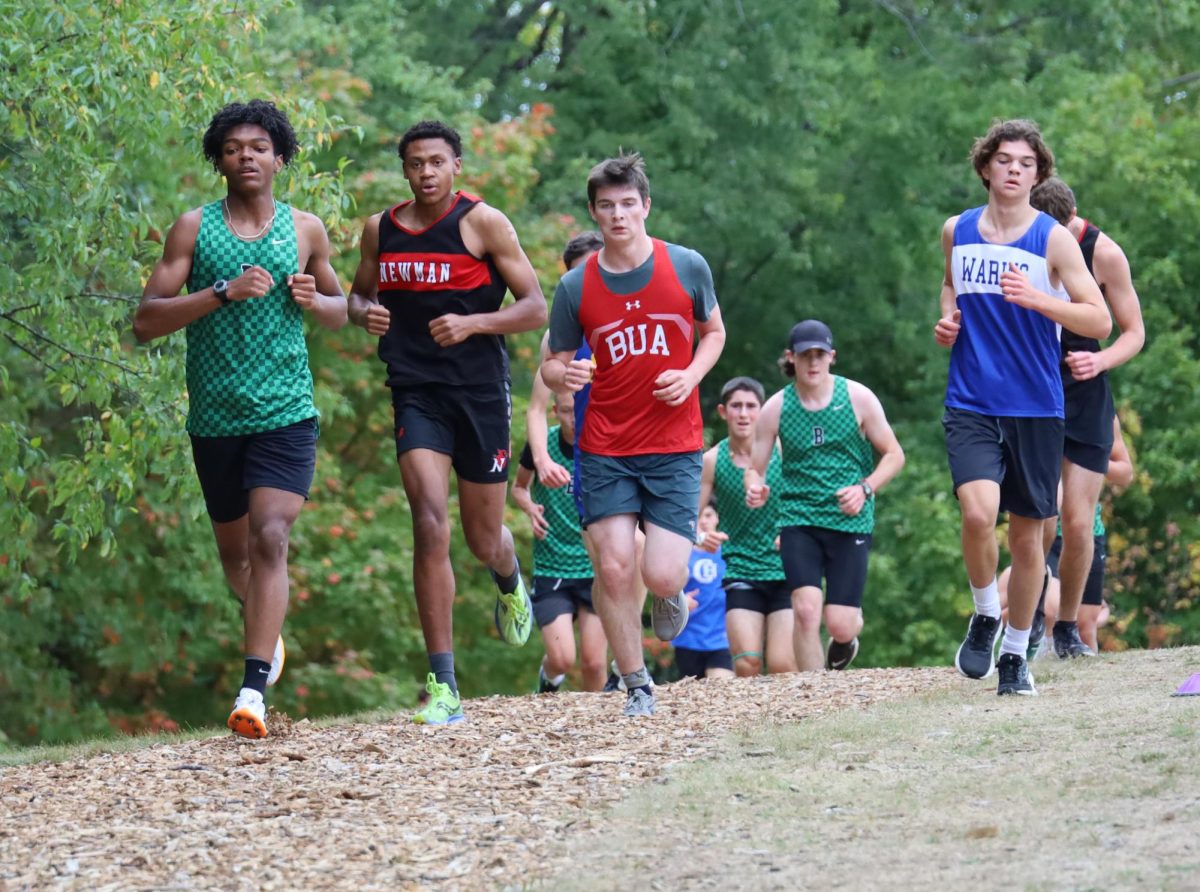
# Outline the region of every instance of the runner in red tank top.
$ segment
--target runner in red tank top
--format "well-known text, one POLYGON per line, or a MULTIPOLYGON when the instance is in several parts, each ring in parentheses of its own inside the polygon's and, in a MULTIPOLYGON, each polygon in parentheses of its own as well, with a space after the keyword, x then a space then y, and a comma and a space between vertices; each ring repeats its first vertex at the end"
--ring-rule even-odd
POLYGON ((650 238, 644 227, 650 208, 649 186, 640 156, 633 154, 607 160, 593 168, 588 179, 589 211, 601 229, 605 247, 582 268, 566 273, 556 293, 550 329, 550 356, 540 369, 545 383, 556 391, 577 391, 591 381, 591 396, 578 452, 586 523, 597 549, 597 572, 606 596, 595 603, 628 693, 625 716, 653 715, 655 703, 641 648, 641 614, 643 597, 635 583, 635 534, 640 517, 646 532, 643 580, 654 596, 654 631, 662 640, 672 640, 687 623, 687 602, 681 590, 688 578, 688 561, 697 528, 702 439, 697 386, 719 357, 726 338, 707 263, 694 251, 650 238), (573 359, 582 336, 592 346, 595 361, 573 359))

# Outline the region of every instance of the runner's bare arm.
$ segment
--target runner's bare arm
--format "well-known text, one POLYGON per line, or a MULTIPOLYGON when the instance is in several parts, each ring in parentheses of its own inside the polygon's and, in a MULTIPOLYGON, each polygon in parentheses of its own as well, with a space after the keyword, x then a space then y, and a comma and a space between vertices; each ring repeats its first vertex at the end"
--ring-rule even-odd
POLYGON ((1120 333, 1113 343, 1097 352, 1083 351, 1071 351, 1065 359, 1075 380, 1087 380, 1123 364, 1139 353, 1144 344, 1145 332, 1139 298, 1132 282, 1128 260, 1118 244, 1106 236, 1100 235, 1093 258, 1095 277, 1101 286, 1120 333))
POLYGON ((315 215, 303 212, 294 212, 297 219, 297 228, 310 253, 304 270, 289 277, 288 284, 294 301, 303 309, 310 313, 323 328, 336 331, 344 326, 347 320, 347 302, 337 276, 330 263, 331 252, 328 234, 322 221, 315 215))
POLYGON ((1057 226, 1050 231, 1046 251, 1047 264, 1058 277, 1070 297, 1069 303, 1037 290, 1024 272, 1011 264, 1001 275, 1001 285, 1006 300, 1039 313, 1083 337, 1106 338, 1111 331, 1112 320, 1097 283, 1087 269, 1078 243, 1065 227, 1057 226))
POLYGON ((193 254, 201 220, 201 209, 195 209, 182 215, 168 231, 162 255, 145 286, 142 299, 134 315, 133 331, 140 344, 179 330, 222 305, 210 288, 180 296, 190 274, 193 254))
MULTIPOLYGON (((572 476, 570 471, 552 460, 547 447, 549 426, 547 422, 547 413, 553 401, 553 393, 544 381, 540 369, 535 373, 526 418, 527 436, 535 469, 541 482, 549 488, 556 488, 570 483, 572 476)), ((542 338, 540 353, 542 363, 549 357, 548 332, 542 338)))
POLYGON ((700 382, 716 363, 720 356, 725 342, 726 334, 719 307, 713 306, 708 319, 695 323, 699 339, 691 361, 685 369, 664 371, 656 378, 654 396, 672 406, 682 405, 700 382))
POLYGON ((356 271, 348 301, 348 317, 350 322, 365 329, 371 335, 380 336, 386 333, 390 325, 390 311, 378 302, 379 223, 382 213, 371 216, 365 225, 360 241, 360 261, 356 271))
MULTIPOLYGON (((863 480, 874 492, 878 492, 898 474, 905 464, 905 454, 887 419, 881 403, 873 392, 858 382, 848 381, 849 393, 856 414, 859 418, 862 431, 880 457, 875 467, 863 480)), ((867 499, 866 492, 859 483, 840 489, 837 493, 839 504, 844 513, 854 516, 861 510, 867 499)))
POLYGON ((430 331, 439 346, 451 346, 478 334, 503 335, 535 330, 545 325, 547 320, 547 305, 535 272, 520 245, 517 234, 508 218, 497 209, 482 204, 462 219, 464 242, 470 247, 477 245, 483 255, 490 256, 513 295, 514 301, 494 312, 467 315, 447 314, 430 321, 430 331))
POLYGON ((944 259, 943 279, 939 297, 940 311, 941 315, 934 327, 935 340, 940 346, 951 347, 955 342, 961 327, 961 313, 957 308, 957 299, 953 283, 951 264, 954 228, 958 219, 956 215, 948 219, 943 226, 941 237, 944 259))
POLYGON ((743 479, 747 506, 754 508, 760 507, 765 504, 770 494, 769 486, 764 481, 771 454, 778 435, 783 397, 783 390, 769 397, 762 409, 755 426, 755 442, 752 452, 750 466, 745 470, 743 479))

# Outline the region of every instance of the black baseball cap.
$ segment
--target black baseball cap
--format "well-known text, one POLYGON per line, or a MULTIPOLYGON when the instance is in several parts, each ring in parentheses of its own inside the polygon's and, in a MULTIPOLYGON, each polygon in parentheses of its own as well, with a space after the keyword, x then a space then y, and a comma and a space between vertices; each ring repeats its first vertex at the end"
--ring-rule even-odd
POLYGON ((833 340, 831 331, 824 323, 817 320, 805 320, 794 325, 791 330, 788 341, 790 349, 793 353, 799 354, 811 349, 819 349, 829 352, 833 352, 833 340))

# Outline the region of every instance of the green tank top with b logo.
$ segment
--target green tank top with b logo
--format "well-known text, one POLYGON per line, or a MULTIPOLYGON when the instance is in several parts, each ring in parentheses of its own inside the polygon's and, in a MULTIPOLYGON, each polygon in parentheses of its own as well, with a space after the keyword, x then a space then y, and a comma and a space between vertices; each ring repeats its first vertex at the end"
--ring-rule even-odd
POLYGON ((713 488, 716 496, 720 530, 728 534, 729 540, 721 548, 727 564, 725 578, 733 580, 773 581, 785 579, 782 563, 775 541, 778 530, 777 515, 778 495, 781 478, 781 462, 778 450, 773 447, 765 480, 772 490, 765 505, 754 510, 745 505, 744 470, 735 464, 730 453, 728 438, 718 443, 713 488))
POLYGON ((303 312, 293 301, 287 283, 288 276, 299 272, 297 240, 291 207, 278 201, 273 226, 264 236, 249 242, 234 235, 225 224, 221 201, 204 205, 188 283, 189 293, 205 289, 221 279, 232 281, 252 266, 261 266, 273 276, 275 283, 267 295, 221 306, 187 326, 186 377, 189 397, 188 432, 198 437, 236 436, 276 429, 319 415, 313 401, 313 382, 304 335, 303 312))
MULTIPOLYGON (((578 579, 592 578, 595 573, 581 535, 581 524, 574 498, 573 482, 561 487, 551 488, 544 486, 536 474, 529 491, 534 502, 543 506, 545 519, 550 528, 544 539, 534 539, 533 553, 534 561, 534 575, 557 578, 578 579)), ((568 456, 564 451, 559 426, 553 426, 548 433, 547 451, 551 460, 569 469, 574 463, 574 453, 568 456)))
POLYGON ((833 394, 827 406, 815 411, 806 410, 797 396, 794 384, 785 387, 779 427, 779 434, 783 456, 783 479, 778 510, 780 526, 806 525, 852 533, 872 533, 874 525, 874 499, 868 499, 857 516, 848 516, 840 510, 836 493, 839 489, 858 483, 872 471, 874 463, 874 449, 861 431, 851 402, 846 379, 834 375, 833 394))

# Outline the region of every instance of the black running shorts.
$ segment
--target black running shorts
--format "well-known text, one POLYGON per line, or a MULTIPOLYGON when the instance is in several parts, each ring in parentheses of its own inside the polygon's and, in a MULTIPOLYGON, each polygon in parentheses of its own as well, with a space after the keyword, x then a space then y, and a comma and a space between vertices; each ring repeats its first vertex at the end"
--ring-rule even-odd
MULTIPOLYGON (((1082 603, 1098 607, 1102 605, 1106 572, 1107 540, 1106 535, 1094 536, 1093 556, 1083 594, 1082 603)), ((1059 535, 1055 540, 1047 560, 1053 574, 1058 579, 1063 540, 1059 535)))
POLYGON ((543 628, 562 615, 576 616, 580 611, 595 612, 592 597, 593 578, 565 578, 542 576, 533 576, 534 590, 531 597, 535 620, 539 628, 543 628))
POLYGON ((780 531, 780 550, 788 585, 793 590, 806 587, 821 588, 824 579, 825 603, 842 606, 861 607, 866 583, 872 535, 864 533, 851 533, 810 526, 788 526, 780 531))
POLYGON ((987 416, 959 408, 946 407, 942 420, 950 469, 955 493, 964 484, 980 480, 989 480, 1000 485, 1000 510, 1025 518, 1042 519, 1058 515, 1057 494, 1063 454, 1064 424, 1062 419, 987 416))
POLYGON ((745 609, 765 615, 782 610, 792 610, 791 595, 792 587, 784 580, 760 580, 726 579, 723 584, 726 595, 726 612, 735 609, 745 609))
POLYGON ((1073 464, 1100 474, 1106 474, 1114 438, 1113 425, 1115 409, 1107 374, 1103 373, 1084 382, 1064 377, 1065 423, 1064 457, 1073 464))
POLYGON ((314 475, 319 427, 317 418, 313 417, 273 430, 239 436, 191 437, 193 458, 209 516, 215 524, 236 521, 248 513, 250 491, 257 488, 271 488, 307 496, 314 475))
POLYGON ((706 670, 720 668, 732 671, 732 657, 728 648, 709 651, 694 650, 689 648, 676 647, 674 651, 676 663, 680 673, 681 678, 689 677, 702 678, 706 677, 706 670))
POLYGON ((398 457, 410 450, 423 448, 451 456, 454 470, 460 479, 479 484, 503 483, 507 481, 510 450, 511 403, 509 381, 503 380, 480 385, 464 386, 428 384, 417 386, 392 388, 396 448, 398 457))

